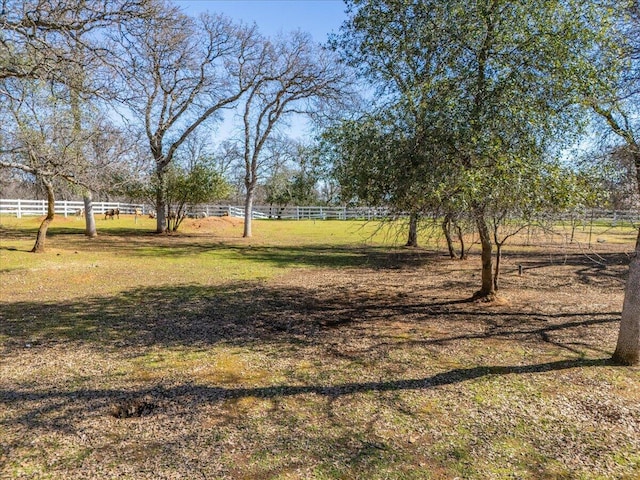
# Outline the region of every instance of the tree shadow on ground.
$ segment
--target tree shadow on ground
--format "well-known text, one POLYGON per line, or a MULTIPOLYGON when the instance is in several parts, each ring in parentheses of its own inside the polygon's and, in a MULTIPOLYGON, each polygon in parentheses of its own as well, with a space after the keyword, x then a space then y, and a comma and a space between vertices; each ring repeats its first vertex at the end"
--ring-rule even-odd
POLYGON ((618 252, 597 253, 551 253, 545 256, 535 252, 519 252, 508 256, 511 265, 502 268, 502 272, 506 274, 528 276, 532 275, 543 276, 548 268, 566 267, 571 269, 571 273, 582 285, 598 285, 602 286, 606 283, 610 285, 619 285, 624 283, 628 275, 628 268, 631 258, 630 254, 618 252))
MULTIPOLYGON (((467 322, 475 327, 463 334, 420 340, 426 343, 443 343, 456 340, 497 337, 542 340, 544 334, 559 330, 618 321, 620 312, 587 312, 555 313, 525 312, 508 306, 498 309, 488 309, 463 299, 428 300, 420 290, 379 288, 370 290, 357 285, 328 285, 311 288, 289 285, 272 285, 256 282, 213 286, 189 285, 137 288, 112 296, 103 296, 59 302, 17 302, 3 304, 0 313, 0 338, 4 338, 4 349, 23 348, 23 344, 38 345, 72 342, 107 350, 130 346, 208 346, 220 343, 244 345, 257 342, 276 341, 315 344, 324 341, 326 337, 340 334, 339 329, 349 327, 349 335, 376 322, 394 322, 424 324, 436 321, 451 325, 467 322)), ((368 333, 383 338, 384 334, 368 333)))
POLYGON ((603 269, 616 266, 624 266, 630 263, 631 257, 629 253, 621 252, 559 252, 549 253, 546 255, 541 255, 539 251, 533 251, 531 252, 520 252, 506 254, 511 258, 515 258, 525 271, 547 267, 551 265, 560 266, 567 266, 590 267, 603 269))
POLYGON ((300 265, 325 268, 361 267, 367 268, 397 270, 407 268, 421 268, 440 260, 437 252, 422 250, 387 247, 354 245, 350 246, 314 245, 303 245, 299 246, 269 246, 235 247, 234 252, 237 256, 252 261, 270 264, 277 267, 289 267, 293 265, 300 265))
MULTIPOLYGON (((332 245, 326 244, 273 246, 257 245, 228 242, 221 242, 220 239, 208 237, 159 237, 155 234, 143 234, 125 238, 120 235, 102 235, 96 239, 91 239, 81 236, 65 236, 64 249, 71 252, 104 252, 143 258, 167 258, 196 257, 200 255, 215 254, 224 255, 226 260, 243 261, 266 264, 278 268, 289 268, 293 266, 307 266, 325 268, 363 267, 378 269, 388 269, 419 268, 442 259, 438 252, 421 249, 408 249, 401 247, 377 246, 359 244, 347 245, 332 245)), ((17 250, 7 246, 6 250, 17 250)))
POLYGON ((68 416, 77 416, 89 403, 91 409, 101 409, 106 414, 110 414, 113 405, 138 399, 155 407, 169 403, 180 403, 183 408, 193 408, 201 405, 245 398, 272 399, 311 394, 334 399, 344 396, 372 392, 391 392, 407 390, 424 390, 476 380, 483 377, 543 373, 578 368, 612 366, 616 365, 608 358, 592 359, 580 358, 525 365, 493 366, 478 366, 470 368, 457 368, 427 377, 370 382, 353 382, 331 385, 285 385, 244 388, 210 386, 191 383, 166 387, 158 385, 133 390, 111 389, 55 390, 45 391, 15 390, 0 390, 0 403, 7 404, 46 401, 48 406, 39 408, 36 416, 29 412, 12 420, 12 423, 51 428, 65 428, 69 424, 63 419, 44 420, 50 411, 65 409, 68 416))
POLYGON ((132 401, 152 405, 151 414, 173 411, 185 412, 200 407, 249 397, 276 400, 280 398, 309 395, 332 399, 360 393, 427 390, 493 376, 533 374, 576 368, 609 366, 608 354, 589 331, 619 321, 619 312, 527 312, 507 306, 492 309, 459 298, 427 299, 420 288, 397 291, 383 288, 364 290, 357 284, 326 285, 312 289, 299 286, 255 283, 238 283, 214 287, 190 285, 133 289, 116 296, 100 297, 56 303, 22 302, 2 305, 0 312, 0 332, 4 358, 15 357, 27 348, 46 357, 48 348, 63 345, 71 349, 75 346, 98 350, 109 355, 140 355, 156 348, 204 349, 219 345, 263 350, 269 355, 295 355, 298 349, 322 353, 324 362, 366 363, 366 359, 384 357, 391 351, 433 352, 435 357, 472 346, 478 341, 514 342, 519 346, 553 347, 555 352, 565 350, 571 359, 521 365, 477 364, 468 368, 452 368, 435 361, 438 373, 409 378, 389 369, 379 381, 300 382, 287 378, 284 384, 246 387, 239 381, 220 385, 158 379, 130 386, 100 387, 64 385, 59 388, 42 388, 23 383, 0 388, 0 406, 21 405, 20 410, 1 421, 0 425, 72 432, 78 415, 109 416, 114 405, 130 405, 132 401), (416 333, 411 338, 397 335, 400 329, 416 333))

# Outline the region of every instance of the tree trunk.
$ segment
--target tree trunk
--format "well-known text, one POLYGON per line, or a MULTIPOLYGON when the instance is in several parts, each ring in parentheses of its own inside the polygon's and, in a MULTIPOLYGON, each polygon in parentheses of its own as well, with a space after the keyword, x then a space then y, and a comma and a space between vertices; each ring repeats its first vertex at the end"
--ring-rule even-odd
POLYGON ((247 191, 245 199, 244 214, 244 226, 243 237, 248 238, 252 236, 252 220, 253 198, 253 188, 247 188, 247 191))
POLYGON ((156 170, 156 174, 158 179, 158 183, 156 193, 156 233, 164 233, 167 229, 166 207, 165 200, 165 179, 164 170, 162 167, 158 166, 156 170))
POLYGON ((85 235, 91 238, 97 237, 97 232, 94 214, 92 204, 92 191, 86 190, 83 196, 84 207, 85 217, 85 235))
POLYGON ((418 229, 419 213, 411 213, 409 221, 409 231, 408 240, 406 244, 407 247, 418 247, 418 229))
POLYGON ((31 251, 35 253, 41 253, 45 251, 45 246, 46 236, 49 225, 54 218, 55 212, 55 197, 52 183, 49 181, 42 181, 45 187, 47 192, 48 207, 47 211, 47 215, 41 224, 38 231, 35 244, 31 251))
POLYGON ((177 216, 176 212, 173 210, 172 205, 168 204, 170 205, 165 205, 166 211, 166 231, 169 232, 175 231, 174 228, 176 224, 177 216))
POLYGON ((442 229, 446 240, 449 254, 452 259, 456 258, 455 250, 453 244, 450 232, 451 217, 448 213, 444 218, 442 225, 442 229))
POLYGON ((456 223, 456 226, 457 234, 460 245, 460 260, 466 260, 467 256, 466 255, 466 250, 462 228, 458 225, 456 223))
MULTIPOLYGON (((616 350, 613 356, 613 360, 624 365, 636 365, 640 364, 640 231, 638 231, 638 236, 636 239, 636 250, 629 266, 629 276, 624 294, 624 302, 622 306, 622 318, 620 321, 620 329, 618 332, 618 341, 616 345, 616 350)), ((632 152, 635 152, 634 157, 634 161, 636 169, 636 177, 638 189, 640 192, 640 147, 636 142, 632 146, 632 152)))
POLYGON ((575 232, 577 225, 578 221, 572 214, 571 221, 571 232, 570 243, 573 244, 574 242, 575 236, 575 232))
MULTIPOLYGON (((635 365, 640 364, 640 230, 637 237, 634 256, 630 264, 628 280, 626 284, 622 315, 616 349, 612 359, 620 364, 629 365, 635 365)), ((638 187, 640 190, 640 153, 636 144, 636 154, 635 158, 636 174, 636 178, 638 182, 638 187)))
POLYGON ((499 289, 498 281, 500 272, 501 255, 502 243, 500 243, 496 242, 496 261, 495 266, 493 283, 494 285, 494 290, 497 292, 499 289))
POLYGON ((615 352, 613 356, 613 360, 620 364, 629 365, 636 365, 640 363, 640 246, 640 231, 634 256, 629 267, 629 275, 626 286, 620 328, 615 352))
POLYGON ((492 255, 493 245, 491 238, 490 231, 487 224, 485 216, 484 209, 476 206, 473 211, 481 243, 482 249, 481 257, 482 261, 482 270, 481 289, 474 294, 474 298, 481 299, 493 300, 495 296, 495 287, 494 285, 492 255))
MULTIPOLYGON (((82 117, 80 105, 80 96, 79 92, 82 90, 83 80, 83 76, 79 71, 69 79, 70 106, 73 118, 73 129, 75 138, 80 140, 82 131, 82 117)), ((92 192, 88 189, 83 190, 83 198, 85 217, 85 235, 91 238, 96 237, 97 233, 92 206, 92 192)), ((82 142, 74 147, 77 164, 86 164, 82 147, 82 142)), ((75 53, 78 56, 80 53, 77 49, 75 53)))

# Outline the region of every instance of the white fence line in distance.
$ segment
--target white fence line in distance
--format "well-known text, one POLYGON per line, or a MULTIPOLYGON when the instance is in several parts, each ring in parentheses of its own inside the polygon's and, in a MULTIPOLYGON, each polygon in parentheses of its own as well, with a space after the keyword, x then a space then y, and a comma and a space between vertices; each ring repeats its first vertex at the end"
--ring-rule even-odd
MULTIPOLYGON (((297 220, 310 219, 326 220, 331 219, 365 219, 369 220, 383 218, 387 215, 388 211, 384 209, 374 208, 355 208, 311 206, 254 206, 252 210, 252 219, 293 219, 297 220)), ((47 200, 0 199, 0 215, 14 215, 18 218, 24 216, 38 216, 47 215, 47 200)), ((244 218, 244 206, 206 204, 193 206, 188 211, 188 216, 193 217, 222 216, 230 216, 244 218)), ((118 202, 92 202, 94 214, 102 215, 109 209, 119 209, 121 214, 133 214, 137 211, 144 215, 154 211, 154 207, 148 205, 118 202)), ((66 217, 83 214, 84 205, 83 201, 72 201, 60 200, 55 203, 55 213, 66 217)))
MULTIPOLYGON (((389 209, 361 207, 357 208, 313 206, 262 206, 253 206, 252 218, 257 219, 330 220, 371 220, 387 218, 390 214, 389 209)), ((619 211, 595 209, 578 212, 568 212, 557 215, 551 215, 550 220, 565 221, 579 221, 586 224, 592 221, 602 221, 609 222, 614 226, 620 224, 640 224, 640 212, 633 210, 619 211)), ((23 216, 41 216, 47 214, 47 200, 0 199, 0 215, 14 215, 19 218, 23 216)), ((244 218, 244 206, 206 204, 193 206, 188 209, 188 217, 228 216, 244 218)), ((155 210, 151 205, 117 202, 93 202, 93 212, 98 215, 104 215, 107 210, 118 209, 121 214, 133 214, 137 212, 146 215, 155 210)), ((84 204, 82 201, 74 201, 58 200, 55 205, 55 213, 66 216, 83 215, 84 204)))
MULTIPOLYGON (((47 214, 48 205, 46 200, 1 199, 0 200, 0 214, 14 215, 18 218, 25 216, 38 216, 47 214)), ((92 206, 95 214, 103 214, 108 210, 117 209, 124 214, 134 214, 136 210, 144 214, 148 213, 149 208, 141 204, 134 204, 118 202, 93 202, 92 206)), ((54 210, 55 214, 63 214, 65 217, 83 214, 84 209, 84 205, 83 201, 68 201, 63 200, 56 201, 54 210)))

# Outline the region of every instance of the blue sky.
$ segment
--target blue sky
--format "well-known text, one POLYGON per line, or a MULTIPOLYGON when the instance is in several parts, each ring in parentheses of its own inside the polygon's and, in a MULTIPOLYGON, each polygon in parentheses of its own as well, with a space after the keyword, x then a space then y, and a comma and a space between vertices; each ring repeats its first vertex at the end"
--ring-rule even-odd
MULTIPOLYGON (((343 0, 169 0, 180 8, 187 14, 194 15, 204 12, 221 13, 237 21, 257 24, 261 33, 268 36, 273 36, 279 33, 300 30, 310 33, 315 41, 319 43, 325 43, 330 33, 338 33, 341 25, 348 18, 345 12, 346 6, 343 0)), ((303 119, 296 119, 291 122, 289 134, 295 137, 305 137, 305 131, 308 126, 303 119)), ((224 123, 218 125, 218 132, 225 136, 230 134, 232 113, 227 112, 224 123)))
MULTIPOLYGON (((181 8, 186 14, 195 15, 204 12, 221 13, 237 21, 256 24, 262 34, 269 36, 296 30, 301 30, 310 34, 317 43, 326 43, 329 33, 337 33, 341 25, 347 18, 345 11, 346 7, 343 0, 172 0, 172 3, 181 8)), ((309 126, 304 118, 289 119, 288 133, 292 138, 302 138, 307 136, 309 126)), ((232 120, 233 110, 224 114, 225 120, 217 126, 215 137, 219 140, 231 135, 233 124, 232 120)))
POLYGON ((214 13, 222 13, 238 21, 257 24, 261 32, 269 36, 298 29, 310 33, 316 42, 325 43, 329 33, 337 32, 341 24, 346 18, 344 1, 340 0, 173 0, 175 4, 182 8, 187 14, 196 14, 207 11, 214 13))

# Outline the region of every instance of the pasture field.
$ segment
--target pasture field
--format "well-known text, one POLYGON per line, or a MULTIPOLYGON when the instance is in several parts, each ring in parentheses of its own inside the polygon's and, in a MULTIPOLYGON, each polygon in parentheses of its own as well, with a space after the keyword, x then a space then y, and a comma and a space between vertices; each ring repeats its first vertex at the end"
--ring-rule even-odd
POLYGON ((82 219, 55 217, 44 254, 29 254, 40 219, 0 217, 0 478, 72 479, 640 479, 640 368, 620 367, 609 363, 616 339, 628 262, 635 242, 635 230, 600 224, 575 230, 573 243, 567 242, 569 227, 523 232, 505 247, 500 301, 488 304, 467 301, 479 285, 479 247, 474 245, 466 262, 447 258, 443 245, 425 231, 419 248, 404 248, 404 232, 374 223, 335 221, 254 221, 254 239, 241 239, 241 221, 231 218, 188 220, 177 235, 155 235, 154 220, 123 215, 119 220, 97 220, 99 237, 86 239, 82 219))

